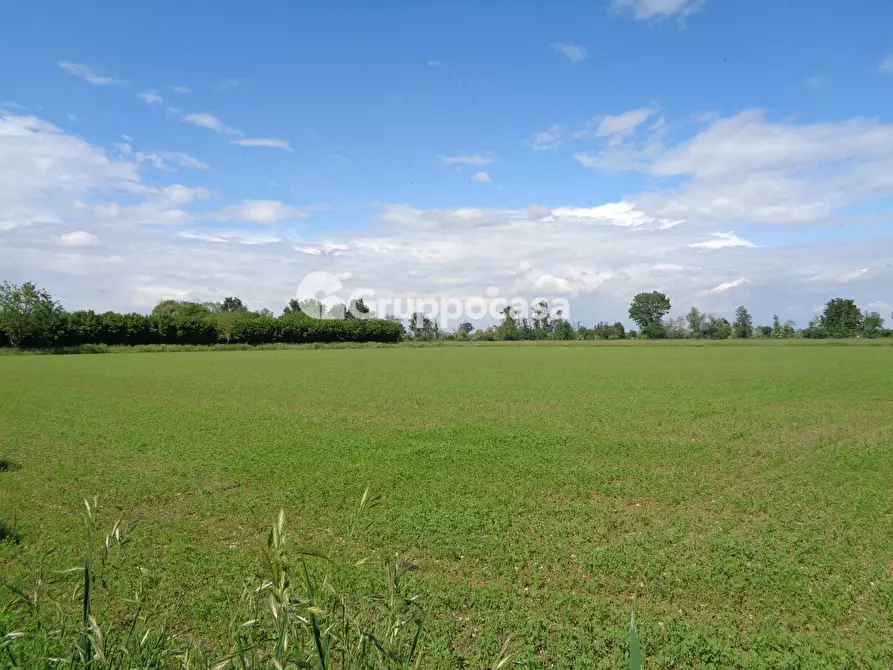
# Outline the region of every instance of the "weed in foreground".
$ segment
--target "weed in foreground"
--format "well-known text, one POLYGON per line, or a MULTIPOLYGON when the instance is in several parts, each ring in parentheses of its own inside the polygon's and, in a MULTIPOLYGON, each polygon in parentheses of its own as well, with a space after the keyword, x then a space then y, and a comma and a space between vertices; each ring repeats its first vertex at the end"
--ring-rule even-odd
MULTIPOLYGON (((114 576, 127 577, 128 568, 121 558, 121 548, 128 543, 134 524, 118 520, 104 537, 99 531, 96 501, 85 501, 86 548, 83 565, 60 571, 47 570, 49 551, 30 570, 32 578, 28 587, 6 586, 16 597, 7 609, 16 615, 20 628, 0 634, 0 653, 13 669, 49 665, 59 668, 101 670, 130 668, 199 670, 312 668, 318 670, 410 670, 422 667, 424 646, 424 612, 418 598, 409 594, 412 574, 419 566, 399 555, 387 567, 386 591, 367 596, 338 590, 326 572, 320 580, 312 563, 331 564, 325 552, 311 549, 288 551, 284 515, 281 510, 268 535, 258 574, 246 584, 232 619, 224 654, 213 654, 203 640, 173 633, 164 622, 163 608, 149 598, 150 573, 137 568, 134 596, 122 599, 113 584, 114 576)), ((359 527, 361 514, 381 500, 365 491, 352 527, 359 527)), ((499 670, 509 664, 509 637, 502 646, 491 668, 499 670)))

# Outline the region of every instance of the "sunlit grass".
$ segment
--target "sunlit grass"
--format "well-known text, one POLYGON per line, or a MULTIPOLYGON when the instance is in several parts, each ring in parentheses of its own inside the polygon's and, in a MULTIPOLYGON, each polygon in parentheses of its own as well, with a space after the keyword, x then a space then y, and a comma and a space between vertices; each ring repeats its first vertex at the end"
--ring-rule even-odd
POLYGON ((172 627, 208 641, 224 638, 246 575, 255 573, 270 518, 284 508, 296 546, 325 547, 341 565, 369 558, 360 568, 331 574, 340 588, 368 593, 382 589, 382 565, 399 553, 419 564, 418 594, 426 609, 426 667, 480 667, 496 658, 508 635, 513 635, 513 658, 523 667, 618 667, 629 662, 630 604, 636 595, 636 622, 648 667, 887 667, 892 663, 893 539, 892 349, 888 347, 768 345, 762 346, 494 346, 159 354, 140 356, 3 357, 0 361, 0 454, 19 466, 1 474, 0 518, 16 519, 22 542, 2 547, 7 579, 24 575, 14 556, 33 557, 49 545, 57 547, 54 570, 82 550, 81 500, 92 497, 138 521, 126 560, 155 574, 152 597, 167 604, 172 627), (349 538, 357 493, 369 485, 386 499, 349 538))

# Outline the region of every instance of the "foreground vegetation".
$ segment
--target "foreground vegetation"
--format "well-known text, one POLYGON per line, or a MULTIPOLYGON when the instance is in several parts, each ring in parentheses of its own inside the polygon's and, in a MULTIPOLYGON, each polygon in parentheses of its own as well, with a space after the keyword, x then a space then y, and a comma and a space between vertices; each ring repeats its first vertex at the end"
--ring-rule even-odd
MULTIPOLYGON (((108 583, 121 600, 134 597, 142 578, 152 585, 148 605, 162 607, 170 635, 200 642, 213 660, 226 656, 248 576, 258 573, 270 518, 284 508, 293 548, 325 549, 329 559, 308 558, 312 576, 339 594, 386 594, 386 566, 407 555, 420 567, 407 583, 424 616, 423 668, 490 667, 511 635, 510 655, 519 667, 619 667, 629 663, 629 609, 633 596, 648 667, 885 668, 892 664, 893 541, 888 530, 893 510, 891 347, 759 346, 517 346, 386 348, 140 356, 0 357, 0 454, 11 466, 1 474, 0 516, 20 538, 0 544, 3 580, 29 593, 37 568, 48 574, 74 567, 83 552, 82 500, 98 494, 107 528, 115 518, 139 520, 108 583), (369 485, 388 501, 370 511, 370 524, 356 524, 356 494, 369 485)), ((15 632, 27 625, 16 595, 7 590, 1 633, 15 632)))

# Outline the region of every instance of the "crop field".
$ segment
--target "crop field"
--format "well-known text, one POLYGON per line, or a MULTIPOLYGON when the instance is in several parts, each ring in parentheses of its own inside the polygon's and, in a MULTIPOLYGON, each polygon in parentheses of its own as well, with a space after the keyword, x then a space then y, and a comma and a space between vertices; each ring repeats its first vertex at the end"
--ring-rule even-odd
MULTIPOLYGON (((487 667, 508 635, 516 667, 623 667, 632 599, 648 667, 844 668, 893 667, 893 346, 789 346, 770 342, 757 346, 543 345, 0 357, 0 456, 11 463, 0 475, 0 518, 17 528, 20 541, 0 544, 2 581, 20 584, 42 553, 53 570, 75 566, 84 552, 83 500, 97 495, 102 523, 139 519, 120 559, 153 575, 152 602, 162 603, 172 626, 212 641, 229 625, 230 605, 254 570, 271 521, 284 509, 291 547, 317 547, 332 553, 333 579, 349 580, 363 593, 374 593, 395 553, 408 555, 420 566, 411 581, 425 608, 425 668, 487 667), (367 487, 384 498, 348 540, 358 501, 367 487)), ((6 632, 16 625, 15 612, 0 614, 6 632)))

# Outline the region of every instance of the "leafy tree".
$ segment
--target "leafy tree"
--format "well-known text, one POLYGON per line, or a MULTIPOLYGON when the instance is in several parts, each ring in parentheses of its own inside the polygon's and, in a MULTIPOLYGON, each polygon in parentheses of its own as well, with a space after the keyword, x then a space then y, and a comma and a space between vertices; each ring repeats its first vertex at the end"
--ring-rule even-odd
POLYGON ((570 322, 562 317, 562 311, 558 309, 553 325, 553 339, 558 340, 569 340, 574 339, 575 334, 573 326, 570 322))
POLYGON ((695 338, 699 338, 703 335, 702 331, 707 319, 707 315, 699 312, 697 308, 693 306, 689 311, 685 317, 691 336, 695 338))
POLYGON ((247 308, 238 297, 226 297, 220 305, 220 312, 248 312, 247 308))
POLYGON ((789 319, 781 326, 780 333, 779 337, 786 338, 792 338, 796 336, 796 329, 795 320, 789 319))
POLYGON ((675 318, 669 318, 664 321, 664 328, 665 336, 670 339, 684 339, 693 335, 686 325, 686 317, 680 316, 675 318))
POLYGON ((336 320, 352 319, 353 317, 349 313, 346 306, 342 303, 336 303, 327 310, 325 314, 325 319, 336 320))
POLYGON ((37 288, 33 283, 27 282, 20 286, 5 282, 0 287, 0 330, 4 331, 12 346, 17 347, 27 342, 39 345, 47 345, 52 343, 62 315, 61 306, 53 300, 47 291, 37 288))
POLYGON ((325 305, 313 298, 309 298, 300 302, 300 311, 314 318, 323 319, 323 318, 327 311, 325 305))
MULTIPOLYGON (((505 340, 514 340, 519 339, 519 331, 517 326, 517 322, 514 311, 511 306, 507 306, 502 310, 503 316, 503 321, 497 329, 496 335, 498 339, 505 340)), ((546 304, 543 301, 540 305, 546 304)))
POLYGON ((650 338, 661 338, 665 336, 664 326, 661 319, 670 311, 671 306, 670 301, 666 295, 656 290, 649 293, 639 293, 633 299, 629 308, 629 316, 640 328, 642 332, 650 338))
POLYGON ((724 318, 711 315, 707 315, 702 324, 701 336, 710 339, 727 339, 731 337, 733 330, 732 325, 724 318))
POLYGON ((883 329, 884 321, 878 312, 865 312, 862 325, 862 331, 865 337, 872 338, 877 337, 883 329))
POLYGON ((774 313, 771 335, 774 337, 782 337, 782 327, 778 315, 774 313))
POLYGON ((743 305, 737 308, 736 313, 736 318, 733 325, 734 335, 738 338, 750 338, 753 334, 753 328, 752 317, 743 305))
POLYGON ((153 309, 151 315, 158 317, 166 316, 175 317, 188 317, 207 316, 212 313, 207 305, 188 301, 165 300, 157 304, 153 309))
POLYGON ((771 337, 772 333, 772 327, 767 325, 763 325, 758 327, 758 332, 764 337, 771 337))
POLYGON ((429 318, 426 314, 419 312, 414 312, 410 318, 409 323, 409 331, 413 339, 422 340, 435 340, 439 338, 440 333, 440 329, 438 324, 429 318))
POLYGON ((822 322, 821 316, 815 316, 810 321, 807 327, 803 332, 803 337, 810 339, 823 339, 828 337, 828 333, 822 322))
POLYGON ((827 302, 822 317, 822 324, 832 338, 854 337, 858 332, 862 323, 862 313, 858 307, 852 299, 836 298, 827 302))
POLYGON ((232 339, 237 339, 242 334, 242 330, 247 314, 244 310, 223 310, 216 316, 218 335, 219 338, 224 340, 228 345, 232 339))
POLYGON ((553 325, 551 322, 549 308, 547 301, 541 300, 535 307, 533 315, 533 335, 535 339, 546 339, 552 331, 553 325))
POLYGON ((350 313, 359 318, 369 318, 371 315, 371 310, 365 303, 362 297, 352 302, 350 309, 350 313))
POLYGON ((458 327, 457 332, 462 333, 466 336, 470 335, 474 329, 473 325, 469 322, 465 321, 467 322, 460 323, 458 327))
POLYGON ((283 310, 283 315, 287 315, 302 312, 302 308, 298 300, 293 298, 288 303, 283 310))

